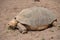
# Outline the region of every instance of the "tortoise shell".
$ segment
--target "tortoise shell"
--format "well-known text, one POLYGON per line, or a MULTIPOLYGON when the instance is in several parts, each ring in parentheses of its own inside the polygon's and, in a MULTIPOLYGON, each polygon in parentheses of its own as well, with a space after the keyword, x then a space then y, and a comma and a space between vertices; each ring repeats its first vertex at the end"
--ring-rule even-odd
POLYGON ((26 24, 33 27, 46 25, 51 24, 56 18, 54 14, 52 13, 54 12, 52 12, 46 8, 40 7, 30 7, 32 8, 27 8, 22 10, 16 17, 16 20, 23 24, 26 24))

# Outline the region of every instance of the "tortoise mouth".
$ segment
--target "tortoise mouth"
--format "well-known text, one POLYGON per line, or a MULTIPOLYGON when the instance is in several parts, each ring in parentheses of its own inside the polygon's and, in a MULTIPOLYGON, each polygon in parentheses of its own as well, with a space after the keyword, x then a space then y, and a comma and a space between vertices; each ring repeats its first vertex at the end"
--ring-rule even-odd
POLYGON ((17 26, 9 26, 8 29, 13 30, 17 30, 18 29, 17 26))

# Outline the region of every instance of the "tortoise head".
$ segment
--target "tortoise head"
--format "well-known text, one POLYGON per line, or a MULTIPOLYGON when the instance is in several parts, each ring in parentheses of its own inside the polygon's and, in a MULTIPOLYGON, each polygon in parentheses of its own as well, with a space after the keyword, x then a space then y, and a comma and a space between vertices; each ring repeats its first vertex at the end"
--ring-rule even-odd
POLYGON ((13 20, 9 21, 8 26, 10 29, 15 29, 17 25, 18 21, 15 19, 11 19, 13 20))

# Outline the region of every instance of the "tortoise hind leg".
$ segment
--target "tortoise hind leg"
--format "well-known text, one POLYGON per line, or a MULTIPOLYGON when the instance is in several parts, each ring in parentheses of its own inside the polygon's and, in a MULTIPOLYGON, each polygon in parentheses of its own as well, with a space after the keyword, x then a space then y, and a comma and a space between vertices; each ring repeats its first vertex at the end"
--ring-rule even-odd
POLYGON ((57 19, 55 19, 52 23, 48 25, 49 28, 53 26, 57 26, 57 19))
POLYGON ((57 19, 55 19, 51 24, 56 27, 57 25, 57 19))

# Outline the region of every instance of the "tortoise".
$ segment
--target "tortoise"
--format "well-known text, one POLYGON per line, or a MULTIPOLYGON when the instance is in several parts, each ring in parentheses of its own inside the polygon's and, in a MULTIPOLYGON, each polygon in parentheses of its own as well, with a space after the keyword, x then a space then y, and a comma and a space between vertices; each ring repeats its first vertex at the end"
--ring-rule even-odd
POLYGON ((37 31, 45 29, 52 26, 53 25, 54 27, 54 25, 57 21, 56 15, 51 11, 49 9, 42 7, 36 7, 38 6, 34 7, 36 6, 24 9, 16 16, 10 21, 9 20, 8 26, 13 29, 18 28, 19 32, 24 33, 28 32, 28 30, 36 30, 37 31))

